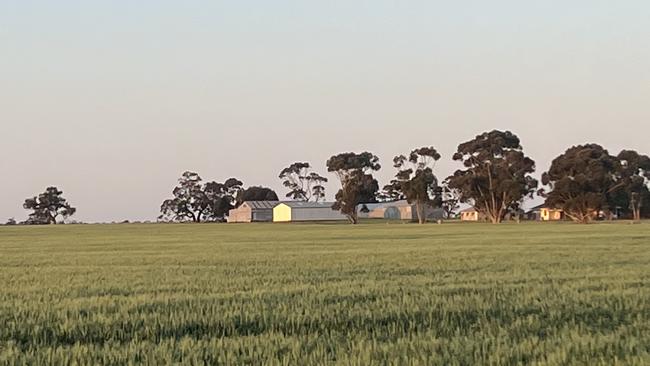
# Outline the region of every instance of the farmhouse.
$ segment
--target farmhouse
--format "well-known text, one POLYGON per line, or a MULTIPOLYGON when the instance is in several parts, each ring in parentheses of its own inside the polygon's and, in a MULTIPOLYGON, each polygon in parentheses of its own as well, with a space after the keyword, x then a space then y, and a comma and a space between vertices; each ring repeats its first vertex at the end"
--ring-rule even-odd
POLYGON ((246 201, 236 208, 229 211, 228 220, 229 223, 256 222, 268 222, 273 221, 273 208, 280 202, 276 201, 246 201))
POLYGON ((547 221, 554 221, 563 220, 565 217, 564 213, 562 209, 558 209, 550 208, 544 205, 539 205, 532 208, 528 211, 527 215, 530 220, 547 221))
MULTIPOLYGON (((416 205, 408 203, 405 199, 400 201, 364 204, 359 206, 358 211, 358 216, 364 218, 377 218, 397 220, 418 220, 416 205)), ((424 213, 427 220, 438 220, 443 218, 444 214, 443 210, 439 208, 435 208, 430 205, 426 205, 424 209, 424 213)))
POLYGON ((316 221, 326 221, 347 220, 347 217, 338 211, 332 209, 333 203, 331 202, 307 202, 291 201, 289 202, 282 202, 276 205, 273 209, 273 221, 278 222, 316 221))
POLYGON ((463 221, 484 221, 486 218, 484 214, 482 214, 472 207, 460 211, 460 219, 463 221))

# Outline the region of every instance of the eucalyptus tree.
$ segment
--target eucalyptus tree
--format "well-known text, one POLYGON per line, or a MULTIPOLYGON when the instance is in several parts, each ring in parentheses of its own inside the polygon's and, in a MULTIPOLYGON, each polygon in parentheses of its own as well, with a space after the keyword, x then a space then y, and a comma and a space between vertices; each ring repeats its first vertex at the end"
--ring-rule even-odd
POLYGON ((287 198, 300 201, 312 201, 317 202, 325 198, 325 188, 323 184, 329 180, 313 171, 309 163, 305 162, 295 162, 281 171, 279 177, 282 181, 283 185, 290 190, 286 195, 287 198))
POLYGON ((459 169, 451 176, 447 178, 448 188, 458 190, 461 202, 470 204, 479 212, 483 214, 493 223, 500 223, 508 212, 517 208, 520 202, 526 197, 532 197, 538 183, 531 175, 535 170, 535 162, 524 154, 520 139, 510 131, 494 131, 482 133, 469 141, 460 144, 452 159, 463 163, 464 169, 459 169))
POLYGON ((251 187, 241 190, 237 198, 237 203, 238 205, 246 201, 277 201, 279 200, 278 196, 275 191, 270 188, 266 187, 258 186, 251 186, 251 187))
POLYGON ((439 192, 438 194, 440 198, 441 206, 447 219, 453 218, 456 212, 460 207, 459 203, 460 201, 460 192, 458 189, 450 188, 447 181, 445 181, 442 186, 439 187, 439 192))
POLYGON ((357 206, 362 203, 376 202, 376 198, 379 187, 377 180, 373 177, 372 172, 380 170, 379 158, 375 155, 369 152, 355 153, 349 152, 332 156, 326 163, 328 171, 336 174, 341 184, 341 187, 335 196, 335 203, 332 209, 339 210, 342 214, 346 215, 352 224, 358 224, 357 206))
POLYGON ((241 181, 235 178, 231 178, 222 183, 214 182, 202 183, 202 178, 195 172, 186 171, 182 175, 172 193, 173 197, 164 201, 160 208, 161 214, 158 219, 173 221, 185 221, 200 222, 210 220, 218 221, 223 219, 236 202, 236 198, 243 185, 241 181))
POLYGON ((48 187, 44 192, 31 198, 28 198, 24 201, 23 208, 32 211, 29 215, 27 223, 32 224, 57 224, 57 220, 60 219, 64 220, 76 213, 76 208, 72 207, 68 201, 62 196, 64 192, 55 187, 48 187))
POLYGON ((608 206, 611 195, 616 190, 622 188, 622 182, 618 180, 617 174, 620 170, 620 164, 617 157, 610 155, 608 151, 598 144, 586 144, 571 147, 553 160, 548 171, 542 174, 542 182, 548 189, 540 189, 539 194, 544 197, 548 206, 562 209, 566 216, 577 222, 587 223, 594 219, 597 213, 608 206))
POLYGON ((412 150, 408 156, 402 155, 397 156, 393 159, 394 167, 398 170, 393 181, 383 189, 388 192, 393 191, 400 192, 410 204, 415 204, 419 224, 423 224, 426 220, 425 207, 435 203, 440 204, 438 180, 433 171, 436 162, 441 156, 434 147, 423 147, 412 150))
POLYGON ((631 211, 633 219, 637 221, 641 219, 641 215, 644 203, 650 199, 650 191, 648 186, 650 181, 650 158, 646 155, 642 155, 635 151, 631 150, 624 150, 619 153, 617 157, 620 162, 618 176, 620 183, 621 189, 627 202, 627 205, 631 211))

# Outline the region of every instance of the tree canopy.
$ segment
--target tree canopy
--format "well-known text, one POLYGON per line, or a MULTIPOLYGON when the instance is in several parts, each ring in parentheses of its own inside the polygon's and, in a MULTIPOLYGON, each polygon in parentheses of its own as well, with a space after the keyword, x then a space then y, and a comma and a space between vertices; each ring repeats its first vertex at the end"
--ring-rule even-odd
POLYGON ((286 195, 287 198, 300 201, 312 201, 317 202, 325 197, 325 188, 323 185, 328 179, 311 170, 310 164, 306 162, 296 162, 280 171, 279 178, 283 180, 282 184, 290 190, 286 195))
POLYGON ((237 198, 238 205, 246 201, 277 201, 279 200, 276 192, 271 189, 266 187, 256 186, 252 186, 246 189, 241 190, 237 198))
POLYGON ((447 219, 453 218, 456 212, 456 210, 460 208, 459 204, 460 200, 460 192, 458 189, 450 188, 446 180, 443 185, 438 189, 439 193, 438 194, 440 198, 441 206, 447 219))
POLYGON ((48 187, 45 192, 31 198, 27 198, 22 206, 27 210, 33 210, 26 223, 31 224, 57 224, 57 219, 60 218, 64 220, 75 214, 76 208, 72 207, 63 196, 63 192, 55 187, 48 187))
POLYGON ((525 155, 519 139, 516 135, 509 131, 502 131, 494 130, 477 136, 473 139, 459 145, 457 151, 453 156, 453 160, 460 161, 466 169, 459 169, 447 179, 449 189, 456 189, 460 194, 460 201, 471 205, 478 211, 483 214, 493 223, 500 223, 509 211, 518 209, 522 200, 527 196, 531 197, 538 183, 531 175, 535 170, 535 162, 525 155))
POLYGON ((619 160, 608 153, 608 151, 598 144, 585 144, 571 147, 553 160, 549 170, 542 175, 542 183, 548 186, 550 190, 541 189, 539 193, 546 198, 545 204, 554 208, 561 208, 568 217, 577 222, 587 223, 596 217, 599 211, 608 207, 610 193, 617 189, 616 175, 620 168, 619 160))
POLYGON ((186 171, 182 175, 172 193, 174 197, 164 201, 160 207, 161 213, 159 219, 174 221, 187 221, 198 222, 210 220, 219 221, 223 219, 233 207, 237 196, 242 187, 243 183, 237 179, 231 178, 222 183, 214 182, 210 182, 203 184, 200 176, 194 172, 186 171))
POLYGON ((426 221, 425 210, 425 205, 435 204, 440 205, 440 200, 438 186, 438 180, 433 171, 435 162, 439 160, 441 156, 434 147, 421 147, 410 152, 409 156, 401 155, 397 156, 393 159, 394 167, 398 170, 394 180, 388 185, 383 188, 387 196, 402 196, 411 204, 415 204, 419 223, 422 224, 426 221))
POLYGON ((624 200, 622 204, 630 209, 634 220, 640 220, 644 203, 650 199, 650 191, 648 187, 650 180, 650 158, 646 155, 642 155, 635 151, 631 150, 624 150, 619 153, 617 157, 620 163, 618 177, 623 194, 624 200))
POLYGON ((350 222, 354 224, 358 223, 358 217, 356 207, 361 203, 365 203, 376 202, 376 198, 379 186, 377 181, 370 172, 380 170, 379 158, 370 152, 355 153, 349 152, 332 156, 326 163, 328 171, 336 174, 341 184, 341 188, 336 194, 333 209, 338 210, 349 218, 350 222))

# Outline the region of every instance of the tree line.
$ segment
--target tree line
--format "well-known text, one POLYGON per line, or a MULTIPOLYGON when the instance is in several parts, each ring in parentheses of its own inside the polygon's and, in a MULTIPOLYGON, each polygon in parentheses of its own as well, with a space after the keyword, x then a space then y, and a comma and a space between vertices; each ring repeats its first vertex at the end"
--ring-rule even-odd
MULTIPOLYGON (((538 195, 544 198, 546 207, 560 209, 574 222, 587 223, 595 218, 594 213, 603 212, 610 214, 619 209, 635 220, 650 216, 650 158, 632 150, 624 150, 615 156, 596 143, 573 146, 553 160, 549 169, 542 174, 541 183, 531 175, 536 171, 535 162, 525 154, 519 138, 510 131, 494 130, 477 135, 474 139, 459 144, 452 158, 463 166, 441 182, 434 172, 436 163, 442 157, 433 146, 420 147, 392 159, 395 177, 381 189, 373 174, 381 169, 378 156, 370 152, 346 152, 331 156, 326 163, 327 171, 337 177, 339 185, 332 208, 347 216, 352 224, 358 223, 358 208, 360 204, 404 200, 415 206, 420 224, 425 221, 424 209, 428 206, 443 208, 447 217, 452 217, 461 203, 472 206, 492 223, 500 223, 509 215, 519 212, 525 199, 538 195)), ((197 173, 188 171, 182 174, 170 198, 161 203, 159 221, 221 222, 225 220, 229 211, 246 201, 278 201, 278 195, 270 188, 256 186, 245 188, 242 180, 230 178, 223 182, 204 182, 197 173)), ((287 191, 285 198, 293 200, 318 202, 324 200, 326 178, 313 170, 308 162, 296 162, 281 170, 278 177, 287 191)), ((23 207, 31 212, 24 224, 54 224, 71 216, 76 212, 56 187, 50 187, 42 194, 26 199, 23 207)), ((16 224, 12 218, 7 224, 16 224)))

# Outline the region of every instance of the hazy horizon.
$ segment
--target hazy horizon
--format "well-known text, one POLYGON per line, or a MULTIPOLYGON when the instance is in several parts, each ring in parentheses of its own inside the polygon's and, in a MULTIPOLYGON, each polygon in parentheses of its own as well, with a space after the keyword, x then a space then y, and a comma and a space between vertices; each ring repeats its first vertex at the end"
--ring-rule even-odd
MULTIPOLYGON (((26 0, 0 3, 0 168, 3 178, 0 193, 0 223, 11 217, 24 221, 28 214, 22 207, 23 200, 56 185, 79 211, 72 219, 90 222, 156 219, 161 201, 169 197, 182 171, 196 171, 205 181, 237 177, 247 185, 271 186, 282 198, 286 192, 278 178, 279 171, 294 161, 308 161, 323 175, 326 159, 343 151, 370 151, 381 157, 382 169, 376 175, 382 186, 393 177, 392 157, 422 146, 435 146, 443 156, 435 171, 441 180, 461 166, 450 159, 458 144, 491 129, 509 130, 519 135, 525 152, 537 162, 537 176, 547 169, 552 159, 572 145, 597 142, 615 154, 625 147, 650 155, 650 3, 645 1, 551 1, 525 4, 519 1, 467 2, 412 1, 408 6, 396 1, 332 1, 325 4, 302 1, 173 2, 147 1, 134 3, 69 1, 43 2, 26 0)), ((331 199, 337 186, 336 178, 330 174, 327 195, 331 199)))

